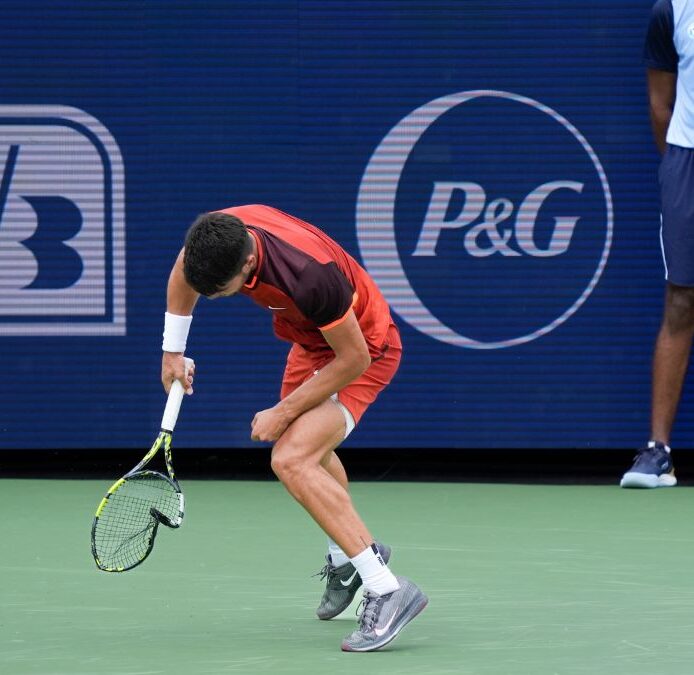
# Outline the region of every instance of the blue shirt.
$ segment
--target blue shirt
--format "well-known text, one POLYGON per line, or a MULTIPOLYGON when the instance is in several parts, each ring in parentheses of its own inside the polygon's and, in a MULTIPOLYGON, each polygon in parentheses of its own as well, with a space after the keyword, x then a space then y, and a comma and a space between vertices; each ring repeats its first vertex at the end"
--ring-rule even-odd
POLYGON ((690 148, 694 148, 694 0, 659 0, 654 4, 651 14, 644 51, 644 60, 647 67, 677 73, 676 100, 666 139, 669 144, 690 148))

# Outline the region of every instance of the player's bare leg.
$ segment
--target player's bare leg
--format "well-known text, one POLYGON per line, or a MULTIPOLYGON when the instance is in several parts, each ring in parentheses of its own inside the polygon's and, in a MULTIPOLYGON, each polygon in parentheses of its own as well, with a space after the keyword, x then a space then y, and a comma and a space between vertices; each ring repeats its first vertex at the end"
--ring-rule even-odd
MULTIPOLYGON (((331 620, 348 608, 362 584, 362 578, 357 572, 348 554, 328 535, 328 549, 325 558, 325 564, 316 576, 320 576, 320 580, 325 582, 324 590, 315 614, 322 620, 331 620)), ((348 495, 348 481, 346 472, 340 460, 333 450, 328 450, 319 461, 320 465, 334 481, 336 481, 348 495)), ((390 556, 390 547, 377 542, 377 549, 383 561, 388 564, 390 556)), ((344 415, 342 415, 342 424, 338 417, 336 421, 340 430, 337 443, 341 442, 345 432, 344 415)), ((338 409, 338 405, 332 401, 328 401, 332 408, 338 409)), ((360 541, 360 546, 362 550, 367 547, 360 541)))
POLYGON ((363 605, 357 629, 342 642, 342 649, 346 651, 370 651, 379 649, 395 638, 404 627, 423 610, 429 600, 414 583, 402 577, 396 578, 388 568, 370 533, 356 511, 342 481, 346 476, 333 451, 344 438, 345 422, 343 413, 331 399, 308 411, 295 420, 275 444, 272 454, 272 469, 290 493, 350 558, 350 562, 363 581, 365 589, 363 605), (334 473, 329 472, 324 465, 327 461, 334 473))
MULTIPOLYGON (((321 460, 321 464, 328 472, 345 490, 349 492, 349 485, 347 475, 343 465, 336 453, 332 451, 321 460)), ((342 566, 348 562, 349 558, 345 552, 340 548, 338 544, 328 537, 328 551, 326 557, 329 566, 337 567, 342 566)))
POLYGON ((276 443, 272 451, 272 469, 293 497, 303 506, 319 525, 342 549, 350 557, 356 556, 373 542, 373 537, 355 510, 347 489, 347 478, 341 463, 333 451, 342 442, 345 432, 345 420, 342 412, 332 399, 326 401, 303 414, 292 423, 276 443), (326 462, 330 467, 330 471, 324 466, 326 462))
POLYGON ((333 450, 322 459, 321 464, 335 480, 339 482, 345 490, 348 490, 348 478, 342 462, 333 450))
MULTIPOLYGON (((336 453, 332 451, 325 456, 321 462, 321 464, 328 472, 345 490, 349 492, 349 485, 347 475, 343 465, 336 453)), ((342 567, 348 562, 349 558, 345 552, 340 548, 338 544, 328 537, 328 549, 326 557, 328 568, 323 570, 327 576, 331 567, 342 567)))

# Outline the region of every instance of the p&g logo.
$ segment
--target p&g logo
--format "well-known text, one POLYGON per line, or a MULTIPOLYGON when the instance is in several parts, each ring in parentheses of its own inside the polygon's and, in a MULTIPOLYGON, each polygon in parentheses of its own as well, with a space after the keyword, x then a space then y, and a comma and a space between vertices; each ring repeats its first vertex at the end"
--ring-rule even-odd
POLYGON ((471 91, 438 98, 410 113, 385 136, 373 155, 364 174, 357 203, 357 232, 363 261, 395 311, 412 326, 435 339, 457 346, 488 349, 518 345, 550 332, 574 314, 590 295, 603 272, 610 250, 613 222, 611 193, 603 167, 587 140, 568 120, 541 103, 519 95, 497 91, 471 91))
POLYGON ((465 233, 464 244, 467 253, 475 257, 485 257, 496 253, 506 256, 518 256, 524 253, 528 255, 542 257, 559 255, 567 251, 578 217, 557 217, 553 233, 547 247, 543 249, 538 248, 535 242, 534 231, 538 213, 547 198, 555 191, 563 188, 581 192, 584 184, 573 181, 553 181, 539 186, 524 198, 518 209, 514 225, 507 229, 501 226, 513 216, 514 206, 508 198, 497 198, 487 203, 486 193, 480 184, 463 182, 459 183, 436 182, 414 255, 419 256, 435 255, 435 247, 442 229, 451 228, 461 228, 472 223, 482 216, 482 222, 472 227, 465 233), (456 189, 464 193, 464 208, 455 219, 446 221, 445 217, 456 189), (508 242, 515 233, 516 249, 508 242), (478 242, 482 234, 486 235, 487 244, 478 242))
POLYGON ((95 119, 81 110, 63 106, 0 106, 0 306, 0 335, 125 335, 125 315, 124 171, 119 149, 110 133, 95 119))

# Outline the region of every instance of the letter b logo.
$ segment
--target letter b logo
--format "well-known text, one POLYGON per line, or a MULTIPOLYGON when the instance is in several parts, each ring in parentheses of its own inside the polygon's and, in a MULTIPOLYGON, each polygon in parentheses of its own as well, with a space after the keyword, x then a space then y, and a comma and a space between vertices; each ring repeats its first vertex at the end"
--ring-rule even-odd
POLYGON ((112 136, 97 120, 80 110, 62 106, 0 106, 0 291, 0 335, 125 335, 124 175, 120 152, 112 136))

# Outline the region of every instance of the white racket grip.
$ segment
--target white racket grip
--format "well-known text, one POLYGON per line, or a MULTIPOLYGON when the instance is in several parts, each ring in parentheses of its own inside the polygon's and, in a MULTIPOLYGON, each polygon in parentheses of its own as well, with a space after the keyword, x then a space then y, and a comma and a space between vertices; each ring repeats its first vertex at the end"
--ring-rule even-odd
MULTIPOLYGON (((175 427, 183 398, 185 393, 182 385, 179 380, 174 380, 170 389, 161 424, 161 429, 169 432, 173 432, 175 427)), ((185 370, 186 376, 191 366, 195 365, 192 359, 185 357, 185 370)))

